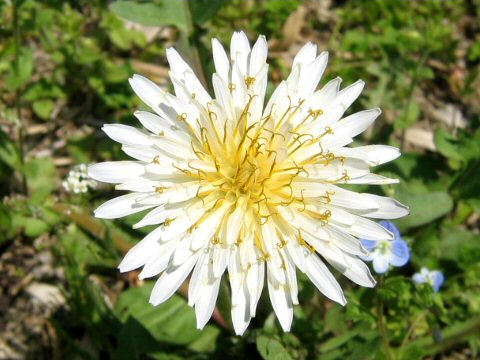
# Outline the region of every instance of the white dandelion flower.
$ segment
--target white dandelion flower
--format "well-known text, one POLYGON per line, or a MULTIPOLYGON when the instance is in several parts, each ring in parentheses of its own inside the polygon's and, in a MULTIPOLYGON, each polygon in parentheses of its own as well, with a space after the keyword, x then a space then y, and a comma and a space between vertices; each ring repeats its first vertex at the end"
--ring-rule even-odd
POLYGON ((260 36, 252 48, 244 32, 235 32, 232 38, 229 57, 217 39, 211 41, 216 72, 212 79, 215 98, 209 95, 188 65, 173 48, 166 49, 175 95, 168 93, 142 76, 135 75, 129 80, 133 90, 154 112, 137 111, 135 115, 146 130, 118 124, 105 125, 103 129, 109 137, 123 145, 122 150, 136 160, 98 163, 89 167, 89 175, 99 181, 117 184, 115 188, 131 192, 105 203, 95 210, 96 217, 112 219, 151 209, 135 226, 158 225, 155 229, 129 251, 118 268, 123 272, 143 267, 139 276, 143 279, 161 274, 151 294, 150 302, 155 306, 168 299, 191 274, 187 302, 195 308, 198 328, 203 328, 213 313, 222 275, 227 271, 232 293, 231 315, 236 334, 243 334, 255 312, 266 279, 270 299, 283 330, 289 331, 293 317, 293 305, 298 304, 296 269, 303 271, 326 297, 343 305, 347 302, 341 288, 324 261, 361 286, 372 287, 376 284, 367 267, 358 257, 367 254, 359 239, 384 240, 393 238, 393 234, 370 219, 394 219, 408 214, 408 208, 391 198, 346 190, 338 184, 390 184, 398 181, 370 173, 369 168, 396 159, 400 154, 397 148, 380 145, 348 147, 354 137, 367 129, 380 114, 380 108, 362 111, 343 118, 343 114, 362 91, 365 82, 360 81, 340 90, 341 79, 330 80, 321 90, 315 90, 327 65, 328 53, 317 54, 317 45, 307 43, 294 58, 291 75, 276 88, 268 103, 264 104, 268 76, 267 43, 264 36, 260 36))

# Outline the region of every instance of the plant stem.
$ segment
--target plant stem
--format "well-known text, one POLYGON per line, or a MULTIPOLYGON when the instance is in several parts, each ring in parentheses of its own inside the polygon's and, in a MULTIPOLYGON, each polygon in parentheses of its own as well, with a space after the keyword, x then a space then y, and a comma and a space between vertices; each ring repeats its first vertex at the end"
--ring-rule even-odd
POLYGON ((411 324, 406 333, 402 342, 398 353, 400 359, 403 352, 403 350, 415 328, 422 319, 426 316, 428 311, 425 310, 420 313, 411 324))
MULTIPOLYGON (((379 331, 382 338, 387 360, 392 360, 393 357, 389 342, 388 333, 384 316, 383 307, 383 302, 380 296, 377 293, 377 307, 378 325, 379 331)), ((381 276, 379 282, 379 291, 383 286, 383 276, 381 276)))
POLYGON ((405 346, 406 349, 412 348, 423 349, 426 354, 433 356, 438 353, 445 351, 454 346, 471 338, 478 338, 480 331, 480 317, 475 317, 462 323, 454 324, 442 331, 443 335, 443 339, 437 344, 432 336, 427 336, 414 340, 405 346))
MULTIPOLYGON (((20 87, 16 90, 15 97, 15 104, 17 119, 17 135, 18 139, 19 153, 21 169, 20 169, 22 181, 22 189, 24 194, 27 195, 28 190, 26 178, 24 171, 25 160, 24 149, 24 132, 23 123, 21 117, 21 91, 20 87)), ((15 43, 15 57, 14 64, 17 75, 20 71, 19 67, 20 51, 20 29, 18 19, 18 10, 19 2, 14 0, 13 5, 13 23, 15 43)))

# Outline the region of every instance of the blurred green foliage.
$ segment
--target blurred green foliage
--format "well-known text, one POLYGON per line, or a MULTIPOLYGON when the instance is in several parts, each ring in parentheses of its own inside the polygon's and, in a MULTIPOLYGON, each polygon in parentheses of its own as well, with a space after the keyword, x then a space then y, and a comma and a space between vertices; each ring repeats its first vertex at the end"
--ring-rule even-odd
MULTIPOLYGON (((318 4, 314 2, 269 0, 261 1, 114 1, 24 1, 0 2, 0 197, 0 253, 17 241, 30 242, 43 235, 56 239, 55 252, 65 271, 69 311, 67 319, 53 321, 60 340, 59 351, 64 358, 175 359, 191 358, 338 359, 382 359, 389 355, 379 328, 379 303, 394 359, 430 358, 449 351, 465 351, 473 358, 479 356, 480 291, 479 190, 480 141, 478 89, 480 56, 480 13, 477 1, 409 1, 393 0, 333 1, 328 22, 313 10, 318 4), (413 251, 409 265, 389 272, 376 289, 361 289, 340 278, 349 302, 345 309, 326 301, 304 277, 299 276, 300 297, 291 334, 282 333, 266 300, 259 304, 258 313, 244 337, 235 337, 229 329, 213 321, 201 332, 196 330, 194 313, 180 294, 155 309, 147 301, 152 283, 135 286, 135 282, 117 274, 116 267, 125 251, 149 230, 131 230, 136 217, 106 222, 92 218, 92 209, 113 195, 102 190, 85 195, 69 195, 60 189, 65 170, 55 161, 62 157, 85 163, 125 157, 117 146, 98 132, 102 123, 135 123, 131 113, 141 105, 128 86, 128 78, 137 70, 138 62, 164 68, 165 39, 149 39, 144 31, 126 24, 123 18, 149 26, 171 26, 173 39, 198 72, 202 64, 208 79, 211 74, 210 38, 215 35, 226 44, 233 30, 244 29, 253 41, 259 33, 280 41, 290 29, 284 29, 285 23, 301 5, 311 10, 300 28, 308 39, 329 39, 319 47, 328 47, 332 59, 325 78, 342 77, 345 85, 362 77, 369 86, 352 110, 379 106, 386 112, 368 137, 368 142, 389 144, 405 148, 405 154, 393 163, 379 168, 378 173, 400 178, 402 184, 372 189, 357 187, 395 197, 411 207, 412 215, 397 222, 413 251), (429 116, 418 94, 458 105, 467 120, 463 129, 441 122, 427 124, 435 145, 435 152, 406 145, 406 131, 429 116), (409 278, 423 266, 442 269, 448 279, 440 293, 434 293, 429 286, 416 287, 409 278), (122 287, 113 306, 104 291, 121 281, 122 287), (42 133, 28 132, 34 126, 49 129, 42 133), (86 336, 92 344, 86 350, 81 342, 86 336), (65 144, 55 147, 58 136, 65 144), (45 150, 37 157, 37 148, 45 150)), ((287 75, 288 65, 278 56, 272 57, 270 72, 276 79, 287 75)))

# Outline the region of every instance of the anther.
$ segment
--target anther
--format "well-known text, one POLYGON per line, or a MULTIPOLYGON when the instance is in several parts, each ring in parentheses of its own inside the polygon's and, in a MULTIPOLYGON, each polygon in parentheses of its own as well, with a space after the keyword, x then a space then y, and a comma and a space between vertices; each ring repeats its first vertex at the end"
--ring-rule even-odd
POLYGON ((245 84, 247 85, 247 89, 248 88, 254 84, 256 79, 257 78, 253 77, 247 76, 245 79, 245 84))
POLYGON ((160 194, 164 192, 165 188, 166 190, 167 188, 163 186, 159 186, 155 188, 155 191, 160 194))
POLYGON ((160 164, 160 158, 158 155, 154 157, 153 162, 156 164, 160 164))
POLYGON ((231 82, 228 86, 229 89, 232 93, 236 88, 236 84, 232 83, 231 82))
POLYGON ((178 115, 177 119, 180 121, 186 121, 187 117, 187 114, 185 113, 181 113, 183 114, 178 115))
POLYGON ((310 115, 315 118, 321 115, 323 115, 323 110, 319 109, 315 110, 309 109, 309 112, 308 110, 309 115, 310 115))

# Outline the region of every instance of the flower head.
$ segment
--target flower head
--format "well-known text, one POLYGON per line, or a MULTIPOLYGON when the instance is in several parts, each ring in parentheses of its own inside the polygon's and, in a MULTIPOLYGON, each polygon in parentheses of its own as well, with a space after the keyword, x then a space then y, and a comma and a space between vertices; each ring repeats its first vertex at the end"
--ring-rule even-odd
POLYGON ((120 124, 105 125, 103 129, 110 138, 121 143, 123 151, 137 160, 100 163, 89 167, 89 174, 97 180, 117 184, 115 188, 131 192, 111 200, 97 208, 94 215, 101 218, 116 218, 151 209, 135 227, 158 225, 155 229, 129 251, 119 267, 122 272, 142 267, 140 279, 161 274, 151 294, 150 303, 157 305, 168 299, 191 273, 187 303, 195 307, 198 328, 205 326, 214 309, 222 276, 227 270, 232 292, 232 319, 237 335, 244 332, 255 312, 266 279, 271 303, 283 329, 289 331, 293 316, 293 305, 298 303, 296 268, 305 273, 324 295, 342 305, 346 303, 341 287, 322 260, 327 262, 357 284, 372 287, 375 283, 367 267, 358 257, 366 253, 358 237, 380 240, 394 239, 391 232, 370 219, 402 217, 409 209, 391 198, 346 190, 338 184, 384 184, 398 181, 370 173, 369 168, 400 156, 397 148, 379 145, 348 147, 354 137, 369 127, 380 113, 379 109, 365 110, 341 119, 345 111, 359 95, 365 84, 362 80, 340 90, 341 79, 337 78, 315 91, 326 66, 328 56, 325 51, 317 55, 317 45, 307 43, 295 57, 290 76, 279 84, 268 102, 264 104, 267 81, 267 41, 261 35, 251 49, 244 32, 235 32, 232 38, 229 57, 216 38, 212 42, 216 72, 212 79, 215 98, 206 91, 189 66, 173 48, 166 49, 175 95, 169 94, 142 76, 136 75, 129 81, 133 90, 154 112, 137 111, 135 115, 147 131, 120 124))
POLYGON ((86 193, 88 190, 88 188, 95 189, 98 183, 94 180, 89 178, 87 171, 87 166, 84 164, 80 164, 73 167, 73 169, 69 171, 67 178, 62 182, 62 185, 67 192, 80 193, 86 193))
POLYGON ((389 265, 400 267, 405 265, 408 261, 410 257, 410 250, 407 243, 403 240, 399 231, 393 223, 389 221, 381 221, 380 224, 394 235, 393 239, 373 240, 361 239, 362 244, 371 254, 360 256, 366 261, 372 261, 374 270, 380 274, 384 273, 389 269, 389 265))
POLYGON ((444 276, 442 272, 438 270, 430 270, 424 267, 422 267, 420 272, 416 273, 412 276, 413 281, 418 284, 423 284, 427 283, 433 288, 435 292, 438 292, 440 288, 444 282, 444 276))

